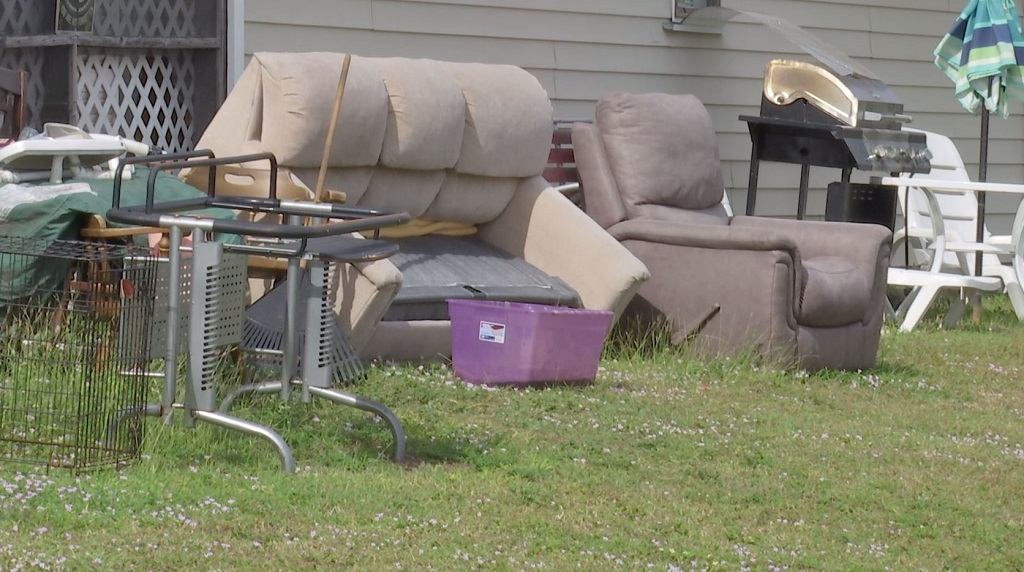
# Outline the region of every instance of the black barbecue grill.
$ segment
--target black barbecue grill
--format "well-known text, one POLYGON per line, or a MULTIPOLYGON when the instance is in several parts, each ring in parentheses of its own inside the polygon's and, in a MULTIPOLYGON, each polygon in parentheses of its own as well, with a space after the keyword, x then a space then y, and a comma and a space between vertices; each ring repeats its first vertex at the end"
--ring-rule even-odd
MULTIPOLYGON (((752 145, 746 214, 751 216, 754 211, 760 161, 801 164, 801 171, 797 217, 802 220, 805 215, 810 165, 842 169, 841 181, 830 186, 825 218, 848 220, 848 199, 854 194, 862 199, 872 195, 864 192, 867 185, 850 185, 852 169, 893 173, 930 172, 930 158, 924 134, 901 130, 902 124, 910 121, 898 97, 880 80, 857 73, 839 73, 811 63, 786 60, 772 60, 766 68, 759 116, 739 116, 748 124, 752 145)), ((884 211, 895 210, 895 197, 883 197, 884 211)), ((887 214, 883 219, 863 222, 890 222, 887 214)))

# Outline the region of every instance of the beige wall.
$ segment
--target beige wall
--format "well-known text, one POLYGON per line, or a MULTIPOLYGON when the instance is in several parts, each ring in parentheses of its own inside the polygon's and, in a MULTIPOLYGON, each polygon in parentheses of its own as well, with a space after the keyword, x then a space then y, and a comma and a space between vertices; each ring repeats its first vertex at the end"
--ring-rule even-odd
MULTIPOLYGON (((738 16, 715 35, 663 30, 670 9, 668 0, 308 0, 289 2, 274 0, 246 0, 245 51, 345 51, 362 55, 418 57, 517 64, 534 73, 548 90, 559 118, 590 118, 597 98, 611 90, 693 93, 707 104, 717 129, 727 187, 737 212, 744 209, 751 142, 739 114, 757 114, 764 66, 772 57, 807 57, 786 40, 748 17, 738 16)), ((953 96, 952 84, 933 66, 931 52, 967 0, 722 0, 727 7, 780 16, 817 34, 873 71, 899 95, 915 126, 953 136, 973 173, 978 159, 979 118, 964 111, 953 96)), ((1024 124, 1019 103, 1013 103, 1009 120, 992 119, 989 181, 1024 182, 1024 124)), ((799 169, 794 165, 762 164, 757 214, 794 216, 799 169)), ((834 169, 812 169, 809 216, 824 212, 824 186, 840 176, 834 169)), ((1006 197, 989 197, 990 219, 994 231, 1008 230, 1016 202, 1006 197)), ((854 181, 865 180, 867 175, 857 172, 854 181)))

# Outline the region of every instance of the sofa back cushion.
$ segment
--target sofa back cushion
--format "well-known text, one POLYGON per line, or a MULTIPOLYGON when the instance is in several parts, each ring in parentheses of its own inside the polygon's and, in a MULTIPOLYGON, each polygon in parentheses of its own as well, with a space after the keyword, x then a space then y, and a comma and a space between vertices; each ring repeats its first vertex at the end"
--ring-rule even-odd
POLYGON ((552 107, 545 91, 536 78, 518 66, 445 62, 445 66, 461 87, 466 104, 466 120, 459 159, 455 167, 458 172, 475 175, 518 178, 541 174, 546 166, 553 127, 552 107))
POLYGON ((419 170, 436 170, 455 168, 462 147, 466 110, 465 100, 460 86, 440 62, 402 58, 371 58, 362 61, 371 63, 383 79, 388 98, 388 113, 380 164, 389 168, 419 170))
MULTIPOLYGON (((343 55, 334 53, 285 54, 259 53, 254 56, 261 66, 260 114, 253 118, 261 121, 257 129, 264 150, 274 153, 280 164, 292 167, 318 167, 323 157, 343 63, 343 55)), ((343 103, 329 157, 329 165, 336 167, 374 166, 379 160, 387 124, 388 97, 383 80, 374 66, 368 64, 365 58, 353 56, 346 82, 343 103)))
MULTIPOLYGON (((506 208, 522 178, 540 175, 546 166, 552 131, 552 107, 544 89, 533 75, 516 66, 450 62, 405 58, 373 58, 352 56, 339 116, 327 161, 324 189, 345 192, 350 203, 405 211, 415 218, 472 225, 490 222, 506 208)), ((204 134, 203 138, 219 156, 264 150, 275 154, 282 166, 289 167, 308 188, 316 189, 345 54, 329 53, 256 53, 214 120, 217 133, 204 134)))

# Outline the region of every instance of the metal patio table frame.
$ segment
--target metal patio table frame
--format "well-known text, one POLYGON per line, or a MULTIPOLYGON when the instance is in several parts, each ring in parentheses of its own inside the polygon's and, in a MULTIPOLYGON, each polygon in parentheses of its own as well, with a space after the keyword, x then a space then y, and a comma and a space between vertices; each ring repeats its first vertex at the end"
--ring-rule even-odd
MULTIPOLYGON (((290 398, 292 385, 301 386, 304 403, 315 396, 376 414, 388 423, 394 438, 393 459, 402 462, 405 452, 405 432, 397 416, 383 404, 332 388, 330 376, 316 371, 311 359, 301 359, 304 375, 298 376, 301 349, 297 347, 296 326, 301 303, 308 309, 322 306, 321 300, 298 300, 304 285, 309 298, 319 291, 314 283, 301 285, 303 260, 315 267, 330 261, 346 263, 375 260, 389 256, 398 248, 386 241, 339 236, 407 223, 411 217, 405 212, 306 201, 284 200, 276 198, 277 162, 271 153, 216 158, 211 151, 202 150, 169 155, 128 157, 117 166, 112 208, 107 212, 107 219, 120 224, 167 229, 170 238, 167 316, 168 331, 164 365, 164 386, 161 402, 127 414, 157 416, 171 423, 174 409, 185 410, 184 426, 191 427, 200 421, 266 439, 277 449, 284 471, 295 472, 295 459, 288 444, 274 429, 225 413, 230 401, 241 391, 278 392, 283 400, 290 398), (193 290, 190 315, 189 360, 193 360, 186 383, 184 403, 176 403, 181 311, 178 287, 181 278, 182 244, 186 229, 193 235, 191 288, 195 289, 201 263, 220 263, 225 252, 287 258, 286 326, 280 381, 244 386, 228 397, 218 410, 214 383, 197 372, 196 361, 211 350, 211 333, 224 326, 209 317, 193 290), (217 165, 246 163, 267 160, 271 170, 269 198, 216 196, 214 184, 217 165), (154 184, 159 171, 199 167, 210 167, 210 193, 205 197, 156 203, 154 184), (135 163, 151 163, 146 202, 142 205, 125 207, 120 205, 120 183, 124 166, 135 163), (218 208, 275 215, 259 221, 217 219, 186 214, 194 210, 218 208), (208 238, 216 233, 277 239, 277 245, 225 244, 208 238), (331 237, 329 247, 321 241, 313 248, 310 241, 331 237), (318 219, 322 224, 301 224, 306 218, 318 219)), ((301 356, 313 356, 318 339, 307 334, 301 356)), ((241 316, 229 315, 224 321, 241 320, 241 316)), ((314 272, 305 272, 305 281, 313 280, 314 272)))

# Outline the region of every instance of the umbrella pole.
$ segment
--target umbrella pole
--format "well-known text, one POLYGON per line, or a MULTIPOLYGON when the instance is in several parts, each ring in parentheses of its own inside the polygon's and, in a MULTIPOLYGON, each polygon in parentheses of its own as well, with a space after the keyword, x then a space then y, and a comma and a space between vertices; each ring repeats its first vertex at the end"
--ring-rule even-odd
MULTIPOLYGON (((978 182, 987 182, 987 174, 989 134, 990 113, 982 106, 981 121, 980 145, 978 182)), ((983 243, 986 208, 986 193, 980 190, 977 194, 976 241, 979 245, 983 243)), ((973 297, 972 317, 975 324, 979 324, 981 320, 981 292, 976 290, 973 297)), ((980 249, 975 252, 975 276, 982 276, 983 254, 980 249)))

